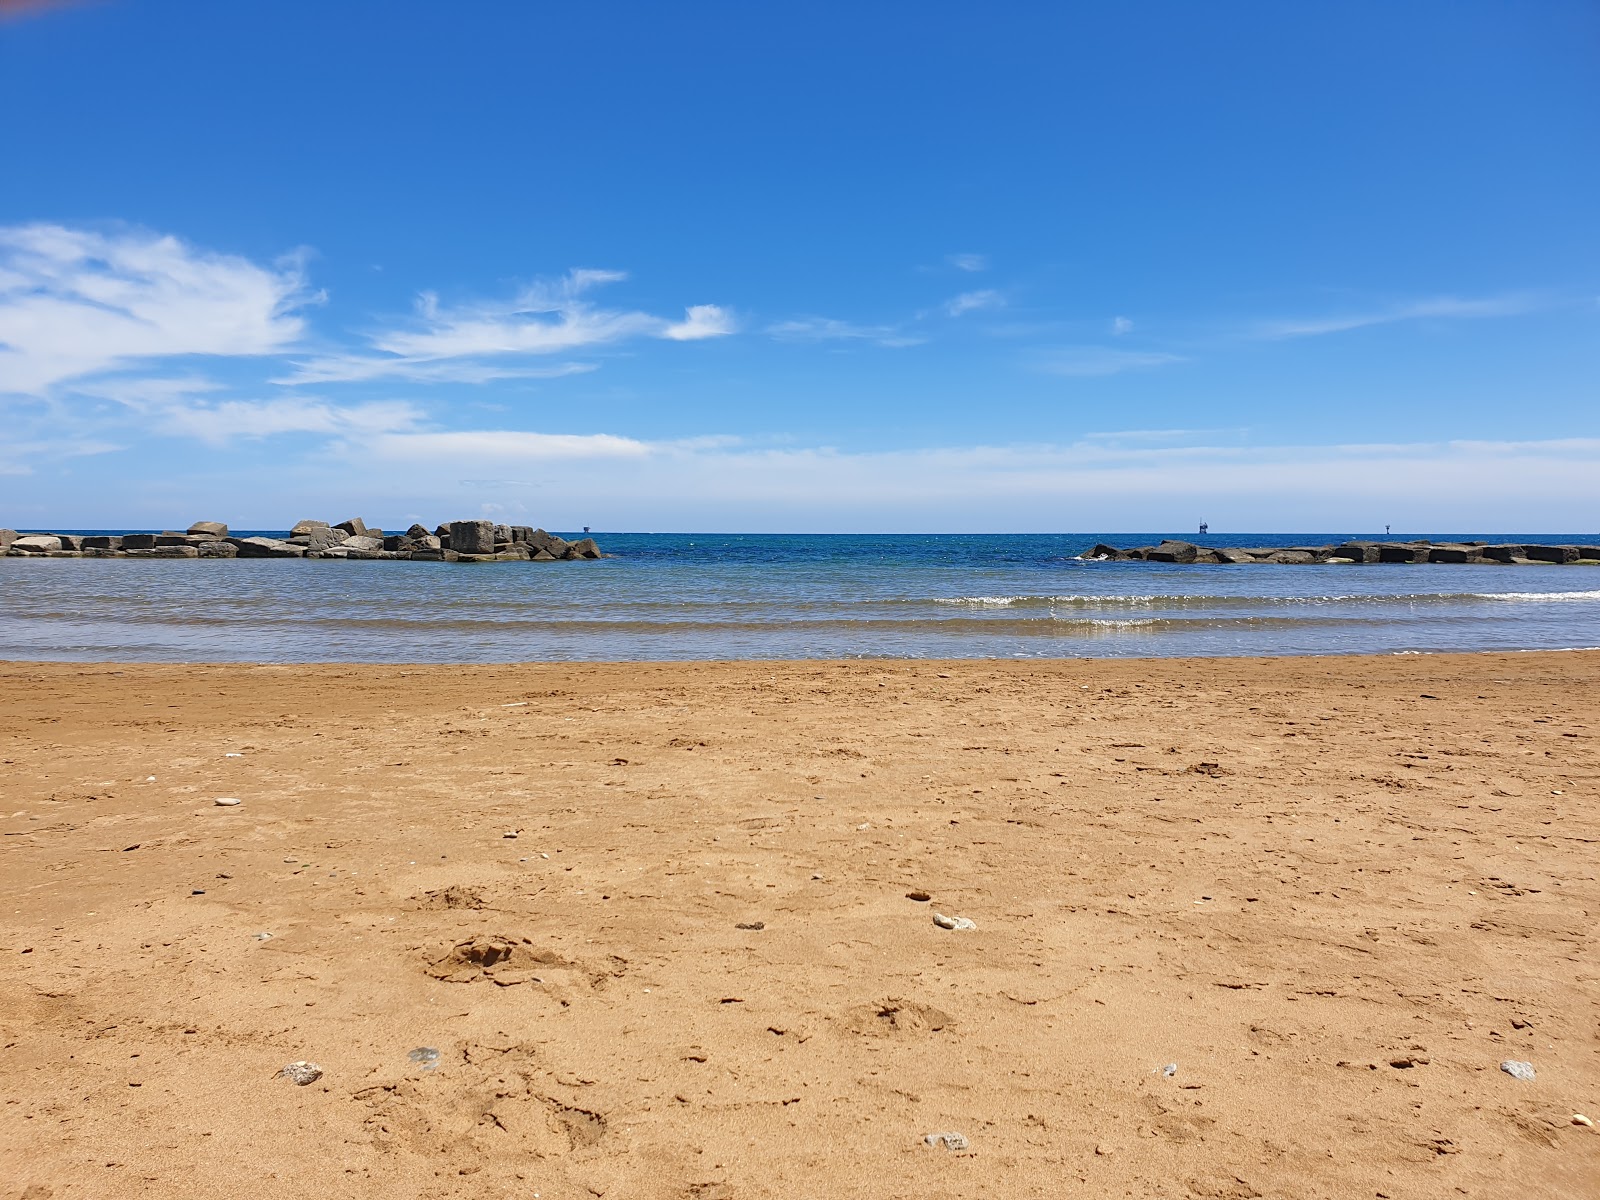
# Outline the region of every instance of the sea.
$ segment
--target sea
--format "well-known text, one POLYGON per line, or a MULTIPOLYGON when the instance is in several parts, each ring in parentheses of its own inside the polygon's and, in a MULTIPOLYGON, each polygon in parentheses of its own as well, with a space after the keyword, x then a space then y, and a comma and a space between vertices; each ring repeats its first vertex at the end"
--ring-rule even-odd
MULTIPOLYGON (((873 535, 595 533, 607 557, 599 561, 465 565, 384 561, 57 559, 0 557, 0 659, 139 662, 475 662, 762 659, 1151 657, 1503 651, 1600 647, 1600 567, 1434 565, 1195 565, 1086 561, 1077 557, 1099 540, 1122 546, 1151 544, 1171 534, 873 535)), ((1211 534, 1200 540, 1212 546, 1316 545, 1375 534, 1211 534)), ((1596 543, 1596 534, 1476 534, 1491 542, 1596 543)), ((1437 541, 1473 540, 1474 534, 1414 534, 1437 541)))

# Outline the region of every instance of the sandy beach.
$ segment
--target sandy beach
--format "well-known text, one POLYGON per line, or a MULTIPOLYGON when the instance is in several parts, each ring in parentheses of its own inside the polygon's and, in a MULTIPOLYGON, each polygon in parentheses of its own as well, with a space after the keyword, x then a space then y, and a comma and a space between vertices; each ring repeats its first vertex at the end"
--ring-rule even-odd
POLYGON ((1600 1194, 1600 1122, 1599 809, 1600 652, 1379 657, 1035 662, 783 662, 439 667, 0 664, 0 1197, 362 1197, 746 1200, 757 1197, 1592 1197, 1600 1194), (303 1087, 277 1073, 300 1059, 322 1071, 303 1087), (924 1143, 943 1131, 965 1135, 964 1151, 924 1143), (1502 1060, 1531 1062, 1532 1082, 1502 1072, 1502 1060), (941 929, 935 912, 976 925, 941 929))

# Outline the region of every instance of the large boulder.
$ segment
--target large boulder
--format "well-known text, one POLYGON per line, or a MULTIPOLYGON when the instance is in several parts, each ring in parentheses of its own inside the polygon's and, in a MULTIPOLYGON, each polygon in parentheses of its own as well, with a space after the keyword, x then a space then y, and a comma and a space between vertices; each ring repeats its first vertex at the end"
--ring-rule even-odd
POLYGON ((1273 552, 1261 561, 1273 564, 1292 565, 1302 565, 1314 563, 1318 560, 1316 554, 1305 550, 1289 549, 1281 549, 1273 552))
POLYGON ((1517 560, 1525 559, 1525 547, 1519 544, 1496 544, 1483 547, 1480 553, 1486 558, 1497 562, 1509 564, 1517 560))
POLYGON ((333 528, 341 530, 351 536, 368 536, 369 532, 367 527, 362 519, 358 517, 354 517, 336 524, 333 528))
POLYGON ((18 538, 17 531, 10 529, 0 529, 0 554, 4 554, 18 538))
POLYGON ((277 539, 258 536, 240 539, 229 539, 230 544, 236 545, 238 557, 247 558, 274 557, 303 557, 307 552, 304 546, 277 539))
POLYGON ((1349 541, 1333 547, 1332 552, 1333 557, 1348 559, 1355 563, 1374 563, 1379 561, 1379 548, 1377 543, 1365 541, 1349 541))
POLYGON ((308 519, 297 522, 289 532, 291 537, 305 535, 314 535, 318 533, 325 533, 331 528, 328 522, 308 519))
POLYGON ((84 547, 84 535, 56 534, 61 543, 61 549, 65 551, 81 551, 84 547))
POLYGON ((349 537, 341 544, 341 548, 347 551, 359 551, 364 552, 380 550, 384 548, 384 539, 380 537, 374 537, 366 535, 354 535, 349 537))
POLYGON ((225 523, 206 521, 201 521, 193 523, 188 529, 188 533, 192 535, 208 535, 213 538, 226 538, 229 534, 229 528, 225 523))
POLYGON ((1194 563, 1199 548, 1192 543, 1168 539, 1149 551, 1145 558, 1150 561, 1173 563, 1194 563))
POLYGON ((505 524, 500 524, 496 523, 493 528, 494 541, 499 545, 508 545, 514 540, 511 527, 505 524))
MULTIPOLYGON (((1412 545, 1388 543, 1378 545, 1379 556, 1378 561, 1384 563, 1409 563, 1418 561, 1419 547, 1412 545)), ((1423 549, 1421 561, 1426 561, 1426 551, 1423 549)))
POLYGON ((197 543, 196 549, 199 557, 214 558, 229 558, 236 557, 239 552, 236 546, 227 541, 220 539, 215 539, 197 543))
POLYGON ((576 552, 577 557, 585 559, 599 559, 602 555, 600 549, 594 539, 585 537, 571 544, 571 550, 576 552))
POLYGON ((60 537, 53 535, 28 535, 17 537, 12 543, 10 549, 12 553, 37 554, 45 554, 59 551, 64 548, 60 537))
POLYGON ((146 533, 123 534, 122 541, 122 548, 126 550, 145 549, 154 549, 157 543, 157 535, 146 533))
POLYGON ((1530 545, 1524 547, 1525 557, 1540 562, 1564 564, 1576 561, 1580 556, 1577 546, 1569 545, 1530 545))
POLYGON ((449 526, 450 549, 461 555, 493 555, 495 551, 494 523, 486 520, 452 521, 449 526))
POLYGON ((1123 551, 1114 546, 1102 543, 1098 543, 1089 550, 1078 556, 1082 560, 1117 560, 1126 557, 1123 551))
POLYGON ((527 540, 528 544, 536 551, 541 549, 547 551, 553 558, 559 558, 564 555, 569 546, 568 542, 558 536, 550 534, 541 528, 531 530, 527 540))
POLYGON ((83 550, 119 550, 123 548, 124 537, 116 535, 90 535, 83 538, 83 550))
POLYGON ((308 552, 324 550, 341 545, 348 541, 351 535, 345 529, 324 526, 320 529, 314 529, 310 532, 291 536, 288 541, 293 544, 301 546, 308 552))
POLYGON ((172 546, 181 546, 191 544, 189 534, 169 531, 155 535, 155 547, 172 546))
POLYGON ((1218 548, 1213 551, 1218 562, 1228 564, 1250 564, 1258 560, 1246 550, 1239 548, 1218 548))

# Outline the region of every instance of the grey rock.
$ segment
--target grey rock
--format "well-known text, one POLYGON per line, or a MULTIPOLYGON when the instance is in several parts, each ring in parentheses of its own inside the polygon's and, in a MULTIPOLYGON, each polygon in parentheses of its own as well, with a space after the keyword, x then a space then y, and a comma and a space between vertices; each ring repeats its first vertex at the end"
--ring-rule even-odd
POLYGON ((119 550, 123 548, 123 538, 115 535, 89 535, 82 539, 82 549, 87 550, 93 549, 100 550, 119 550))
POLYGON ((964 1134, 954 1131, 949 1131, 938 1133, 931 1133, 925 1136, 923 1140, 926 1146, 937 1148, 942 1147, 947 1150, 956 1152, 968 1150, 970 1144, 968 1139, 964 1134))
POLYGON ((178 533, 169 531, 156 535, 155 540, 156 547, 171 546, 189 545, 189 535, 185 533, 178 533))
POLYGON ((315 1082, 322 1077, 322 1069, 316 1063, 300 1060, 288 1064, 279 1072, 280 1076, 289 1080, 299 1086, 305 1086, 315 1082))
POLYGON ((1149 561, 1176 563, 1194 563, 1198 549, 1194 544, 1182 541, 1165 540, 1158 546, 1148 551, 1146 556, 1149 561))
POLYGON ((192 523, 187 532, 192 535, 208 535, 214 538, 226 538, 229 533, 229 528, 225 523, 206 521, 192 523))
POLYGON ((368 528, 360 517, 354 517, 336 524, 332 528, 341 530, 353 537, 368 535, 368 528))
POLYGON ((412 1062, 419 1064, 422 1070, 429 1071, 436 1069, 441 1056, 438 1048, 428 1047, 417 1047, 409 1052, 407 1057, 412 1062))
POLYGON ((1526 559, 1525 549, 1522 545, 1508 544, 1498 544, 1482 547, 1481 554, 1486 558, 1503 563, 1511 563, 1515 560, 1526 559))
POLYGON ((1213 552, 1216 556, 1218 561, 1227 564, 1249 564, 1257 561, 1254 556, 1244 550, 1236 548, 1219 548, 1213 552))
POLYGON ((6 529, 0 529, 0 554, 4 554, 19 536, 16 531, 8 528, 6 529))
POLYGON ((1174 1078, 1178 1069, 1178 1064, 1174 1062, 1166 1065, 1159 1069, 1159 1073, 1165 1078, 1174 1078))
POLYGON ((84 535, 57 534, 62 550, 79 551, 84 550, 84 535))
POLYGON ((340 546, 347 551, 369 551, 380 550, 384 548, 384 538, 358 534, 349 536, 340 546))
POLYGON ((494 524, 488 520, 452 521, 449 526, 450 548, 459 554, 474 555, 491 555, 495 553, 494 536, 494 524))
POLYGON ((26 535, 17 537, 10 546, 11 551, 32 554, 41 554, 64 549, 61 539, 54 535, 26 535))
POLYGON ((1080 555, 1080 559, 1093 560, 1119 560, 1125 558, 1126 554, 1118 548, 1102 543, 1098 543, 1089 550, 1080 555))
POLYGON ((157 543, 155 534, 136 533, 123 535, 121 548, 125 550, 148 549, 154 549, 157 543))
POLYGON ((1532 1064, 1526 1061, 1506 1060, 1499 1064, 1500 1070, 1516 1079, 1524 1081, 1533 1081, 1536 1076, 1535 1070, 1532 1064))
POLYGON ((1580 557, 1578 547, 1570 545, 1526 545, 1525 550, 1525 557, 1540 562, 1563 564, 1574 562, 1580 557))
POLYGON ((331 527, 327 522, 307 519, 297 522, 289 531, 291 536, 312 535, 319 533, 327 533, 331 527))
POLYGON ((539 528, 533 530, 527 539, 530 546, 536 550, 542 549, 550 553, 553 558, 561 558, 570 544, 564 540, 539 528))
POLYGON ((226 541, 219 539, 200 542, 195 548, 199 557, 214 558, 232 558, 238 555, 237 547, 226 541))
POLYGON ((599 547, 593 538, 586 537, 571 544, 571 548, 578 552, 579 556, 585 559, 599 559, 602 555, 599 547))
POLYGON ((1351 541, 1332 547, 1332 556, 1348 559, 1356 563, 1374 563, 1379 561, 1379 551, 1377 542, 1351 541))
POLYGON ((949 916, 935 911, 932 915, 933 923, 942 928, 950 930, 965 931, 975 930, 977 926, 973 921, 967 918, 958 916, 949 916))

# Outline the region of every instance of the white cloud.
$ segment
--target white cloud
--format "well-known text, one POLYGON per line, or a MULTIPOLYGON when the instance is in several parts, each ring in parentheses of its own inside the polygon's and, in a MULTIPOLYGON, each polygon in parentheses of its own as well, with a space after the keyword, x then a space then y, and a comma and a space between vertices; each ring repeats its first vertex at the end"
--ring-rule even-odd
POLYGON ((807 317, 774 323, 765 329, 768 334, 780 340, 803 342, 844 341, 868 341, 884 347, 899 348, 921 345, 927 340, 922 337, 905 333, 900 326, 884 325, 861 325, 831 318, 807 317))
POLYGON ((1600 475, 1592 470, 1600 439, 1511 442, 1463 441, 1406 444, 1238 445, 1200 436, 1172 446, 1086 437, 1067 444, 971 446, 851 452, 831 448, 647 441, 609 435, 566 435, 496 430, 384 435, 349 447, 335 482, 353 497, 392 498, 397 509, 459 506, 463 478, 475 479, 474 502, 539 506, 532 517, 550 527, 746 530, 976 530, 1154 529, 1184 527, 1204 509, 1214 523, 1235 515, 1235 528, 1370 530, 1391 519, 1412 528, 1503 529, 1562 523, 1559 514, 1600 502, 1600 475), (539 495, 527 496, 528 481, 537 480, 539 495))
POLYGON ((691 306, 686 310, 685 321, 669 325, 658 335, 670 340, 687 341, 728 335, 736 332, 736 323, 731 313, 719 306, 707 304, 691 306))
POLYGON ((333 355, 297 362, 289 374, 270 380, 275 384, 293 386, 365 381, 386 378, 426 384, 451 383, 475 385, 513 379, 550 379, 591 372, 599 368, 594 363, 570 362, 540 366, 493 365, 471 360, 428 362, 358 355, 333 355))
POLYGON ((1045 373, 1071 377, 1103 377, 1130 371, 1150 369, 1186 361, 1181 357, 1170 353, 1150 351, 1144 352, 1089 345, 1058 348, 1042 352, 1031 359, 1035 368, 1045 373))
POLYGON ((264 399, 212 398, 225 389, 214 380, 192 376, 173 378, 113 378, 88 382, 76 390, 88 397, 111 400, 138 415, 142 427, 167 436, 189 437, 220 446, 235 438, 259 438, 288 433, 335 435, 366 434, 414 428, 423 418, 423 412, 413 404, 399 401, 382 401, 342 406, 317 398, 288 394, 264 399))
POLYGON ((1427 319, 1478 319, 1518 315, 1533 311, 1542 305, 1537 299, 1527 295, 1518 294, 1475 299, 1439 297, 1362 313, 1353 313, 1319 318, 1287 319, 1260 323, 1251 335, 1268 341, 1331 334, 1373 326, 1427 319))
POLYGON ((211 404, 200 403, 168 406, 157 414, 156 428, 169 435, 191 437, 218 446, 236 438, 258 438, 287 433, 368 436, 385 431, 412 428, 422 417, 421 411, 409 403, 392 401, 343 406, 316 399, 281 397, 265 400, 226 400, 211 404))
POLYGON ((995 289, 983 289, 961 293, 948 301, 943 306, 946 314, 952 318, 959 317, 968 312, 1003 307, 1005 303, 1004 297, 995 289))
POLYGON ((389 462, 425 462, 431 464, 493 461, 497 466, 522 461, 610 458, 639 458, 652 452, 649 443, 605 434, 581 435, 554 434, 509 430, 452 431, 384 434, 360 444, 355 451, 361 458, 389 462))
POLYGON ((42 397, 57 385, 145 362, 181 356, 258 356, 276 353, 292 345, 304 331, 297 310, 310 300, 298 261, 287 261, 269 269, 239 257, 201 251, 173 237, 138 231, 97 232, 48 224, 0 227, 0 391, 42 397))
POLYGON ((947 256, 946 261, 953 267, 959 270, 973 273, 985 271, 989 268, 989 259, 987 255, 972 253, 960 253, 947 256))
POLYGON ((1121 336, 1129 333, 1134 329, 1134 324, 1130 319, 1123 316, 1116 316, 1113 320, 1111 326, 1111 331, 1114 335, 1121 336))
POLYGON ((291 384, 355 381, 394 377, 423 382, 484 382, 495 379, 541 377, 569 374, 593 367, 571 363, 545 369, 505 364, 504 359, 570 353, 644 337, 686 342, 733 334, 737 325, 728 309, 710 304, 689 306, 682 321, 673 321, 640 311, 597 307, 585 297, 596 287, 626 279, 623 272, 579 268, 558 279, 534 282, 507 302, 475 301, 455 306, 444 306, 433 292, 420 295, 413 320, 407 326, 382 330, 367 339, 375 352, 337 353, 307 360, 281 382, 291 384))

